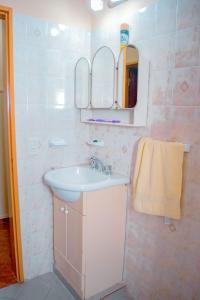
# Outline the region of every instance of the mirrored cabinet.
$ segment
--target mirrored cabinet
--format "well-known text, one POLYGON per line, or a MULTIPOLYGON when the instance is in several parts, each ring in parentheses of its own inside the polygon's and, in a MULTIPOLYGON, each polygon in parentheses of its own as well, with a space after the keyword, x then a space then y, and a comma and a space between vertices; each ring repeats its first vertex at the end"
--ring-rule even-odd
POLYGON ((110 124, 118 126, 146 126, 147 118, 148 99, 149 89, 149 62, 139 52, 136 46, 132 45, 128 45, 120 50, 117 59, 112 49, 106 46, 103 46, 98 49, 93 56, 91 63, 85 58, 80 58, 76 64, 75 69, 75 103, 77 108, 81 109, 81 122, 91 123, 110 124))

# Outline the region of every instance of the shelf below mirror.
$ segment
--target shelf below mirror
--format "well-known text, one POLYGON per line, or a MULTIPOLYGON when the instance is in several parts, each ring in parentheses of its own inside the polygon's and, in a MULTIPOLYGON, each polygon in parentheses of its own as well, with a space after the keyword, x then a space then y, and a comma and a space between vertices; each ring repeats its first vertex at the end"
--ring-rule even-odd
POLYGON ((134 127, 142 127, 146 126, 146 122, 142 124, 141 123, 137 125, 135 121, 134 114, 135 110, 110 110, 100 109, 96 110, 86 109, 81 109, 80 116, 81 114, 81 122, 89 124, 93 124, 108 125, 113 126, 134 127))

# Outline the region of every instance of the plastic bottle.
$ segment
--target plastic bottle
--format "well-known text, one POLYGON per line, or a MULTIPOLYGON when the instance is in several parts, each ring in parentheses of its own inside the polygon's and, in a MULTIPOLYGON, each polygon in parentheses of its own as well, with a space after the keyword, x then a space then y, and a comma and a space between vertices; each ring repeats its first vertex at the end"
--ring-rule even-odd
POLYGON ((129 42, 129 25, 127 23, 123 23, 122 25, 121 23, 120 30, 120 47, 121 49, 128 46, 129 42))

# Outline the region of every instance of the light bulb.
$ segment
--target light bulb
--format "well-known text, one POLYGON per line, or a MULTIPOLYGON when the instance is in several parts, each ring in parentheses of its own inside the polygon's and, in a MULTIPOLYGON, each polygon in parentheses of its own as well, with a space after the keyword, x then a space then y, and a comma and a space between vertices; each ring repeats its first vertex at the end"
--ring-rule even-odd
POLYGON ((59 35, 60 33, 58 29, 56 28, 52 28, 50 31, 51 36, 55 37, 59 35))
POLYGON ((65 31, 67 28, 67 26, 63 24, 58 24, 58 26, 60 30, 61 31, 65 31))
POLYGON ((91 9, 95 11, 99 11, 103 9, 103 0, 91 0, 91 9))
POLYGON ((147 7, 144 7, 138 10, 140 11, 138 12, 142 13, 146 11, 147 7))

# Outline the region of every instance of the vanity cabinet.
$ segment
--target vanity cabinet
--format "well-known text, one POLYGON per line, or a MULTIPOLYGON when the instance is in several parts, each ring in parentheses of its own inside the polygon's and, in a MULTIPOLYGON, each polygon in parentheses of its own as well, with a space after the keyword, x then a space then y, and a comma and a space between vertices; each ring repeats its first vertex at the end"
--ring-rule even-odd
POLYGON ((126 218, 127 196, 127 186, 123 185, 119 185, 107 189, 90 192, 83 192, 79 200, 75 202, 64 201, 54 196, 54 260, 55 268, 72 288, 81 299, 97 299, 118 288, 124 285, 123 278, 126 218))

